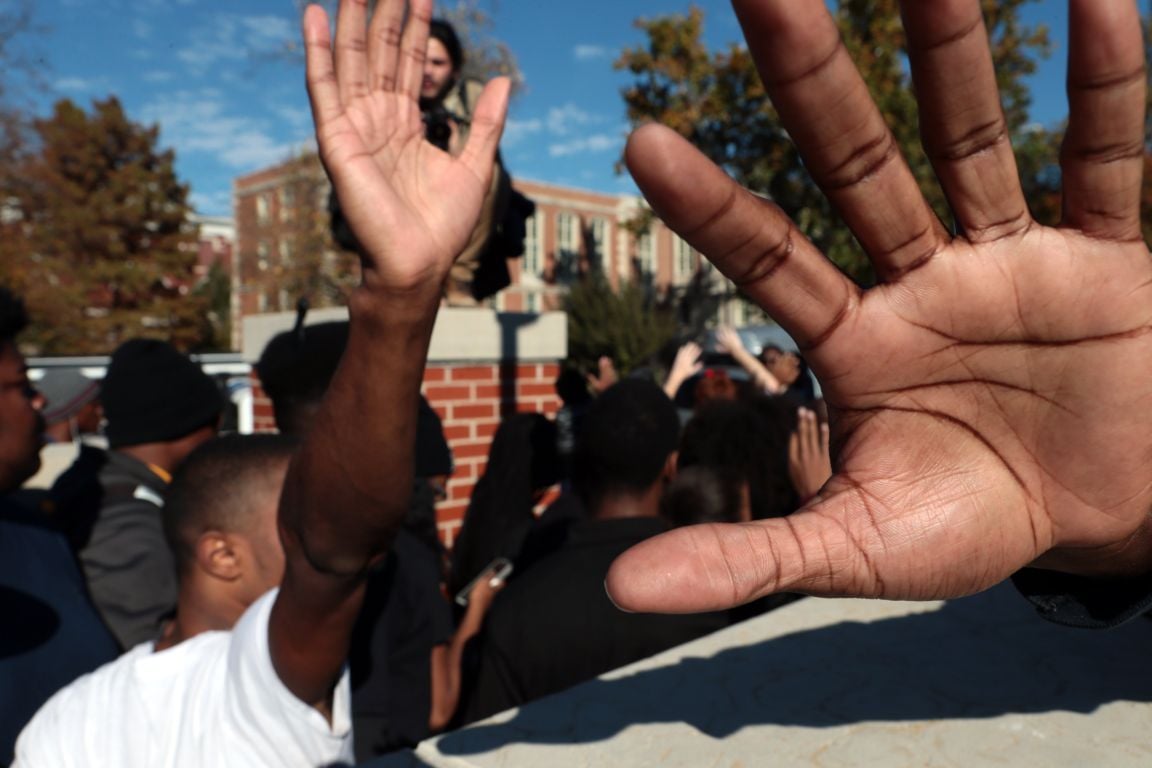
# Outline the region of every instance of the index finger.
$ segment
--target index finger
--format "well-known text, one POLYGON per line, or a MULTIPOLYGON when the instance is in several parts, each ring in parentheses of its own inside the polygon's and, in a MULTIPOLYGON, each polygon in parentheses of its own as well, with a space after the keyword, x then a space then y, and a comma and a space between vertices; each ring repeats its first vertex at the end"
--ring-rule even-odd
POLYGON ((789 0, 734 0, 733 4, 766 90, 812 177, 834 205, 866 251, 882 280, 893 278, 929 259, 951 239, 926 201, 893 136, 841 40, 839 30, 824 3, 789 0))

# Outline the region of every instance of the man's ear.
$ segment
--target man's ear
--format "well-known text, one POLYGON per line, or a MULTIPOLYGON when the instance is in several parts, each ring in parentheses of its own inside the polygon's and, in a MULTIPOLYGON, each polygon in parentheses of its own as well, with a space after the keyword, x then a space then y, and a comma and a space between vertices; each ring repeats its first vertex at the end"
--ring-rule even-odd
POLYGON ((678 451, 675 450, 670 453, 665 462, 664 468, 662 472, 662 477, 666 482, 670 482, 675 479, 677 473, 678 451))
POLYGON ((233 581, 241 577, 241 572, 238 542, 233 535, 211 529, 201 534, 197 540, 195 549, 197 566, 202 571, 216 578, 227 581, 233 581))

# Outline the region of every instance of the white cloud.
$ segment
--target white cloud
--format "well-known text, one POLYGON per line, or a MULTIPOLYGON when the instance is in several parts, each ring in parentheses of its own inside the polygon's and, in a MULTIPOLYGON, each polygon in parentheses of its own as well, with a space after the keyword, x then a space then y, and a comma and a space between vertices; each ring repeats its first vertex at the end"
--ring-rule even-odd
POLYGON ((189 196, 189 201, 196 212, 205 215, 220 215, 229 216, 233 215, 232 206, 232 192, 226 189, 206 193, 204 192, 192 191, 189 196))
POLYGON ((131 22, 134 35, 138 38, 146 41, 151 40, 153 33, 153 26, 149 23, 141 19, 135 19, 131 22))
POLYGON ((561 106, 549 109, 544 116, 508 121, 502 142, 505 147, 512 147, 542 136, 553 142, 547 151, 553 158, 588 152, 597 152, 618 148, 621 140, 606 133, 592 134, 592 128, 610 123, 610 118, 587 111, 572 101, 561 106))
POLYGON ((605 122, 605 118, 590 113, 571 102, 560 107, 550 109, 546 118, 548 130, 555 135, 562 136, 570 134, 583 127, 605 122))
POLYGON ((65 92, 78 93, 89 93, 103 89, 105 81, 103 78, 89 79, 78 77, 65 77, 55 81, 54 85, 57 90, 65 92))
POLYGON ((258 16, 239 17, 238 21, 243 30, 245 43, 252 49, 263 51, 280 48, 287 42, 297 40, 299 33, 294 23, 283 17, 264 15, 258 16))
POLYGON ((573 52, 573 57, 579 61, 586 61, 602 59, 610 56, 611 52, 603 46, 591 44, 579 44, 574 47, 573 52))
POLYGON ((195 74, 201 74, 224 61, 244 60, 255 54, 267 54, 281 49, 297 35, 293 24, 283 17, 269 15, 247 16, 226 14, 214 17, 209 25, 192 31, 189 44, 176 53, 177 58, 188 66, 195 74))
POLYGON ((203 153, 211 155, 227 166, 239 169, 250 169, 272 164, 285 159, 292 147, 292 143, 281 140, 274 136, 263 121, 251 118, 230 116, 227 112, 220 92, 210 88, 199 92, 175 92, 145 106, 140 113, 144 121, 157 123, 161 126, 163 144, 175 148, 178 154, 203 153))
POLYGON ((501 142, 503 146, 512 146, 529 137, 540 133, 544 128, 544 122, 539 119, 519 120, 509 119, 506 123, 501 142))
POLYGON ((619 135, 601 133, 575 139, 571 141, 549 145, 548 152, 551 157, 563 157, 582 154, 597 154, 619 149, 623 144, 623 137, 619 135))
POLYGON ((312 128, 312 119, 310 110, 304 107, 284 106, 278 106, 273 110, 277 117, 294 129, 303 129, 310 132, 312 128))
POLYGON ((160 70, 149 70, 140 75, 143 81, 151 83, 163 83, 170 82, 176 79, 176 75, 170 71, 160 70))

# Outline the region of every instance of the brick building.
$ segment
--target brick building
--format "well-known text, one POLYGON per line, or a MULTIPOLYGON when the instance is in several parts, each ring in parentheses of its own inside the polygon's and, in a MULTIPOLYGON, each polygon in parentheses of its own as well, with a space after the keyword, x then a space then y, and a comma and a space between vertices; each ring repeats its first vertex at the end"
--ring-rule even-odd
MULTIPOLYGON (((657 219, 640 235, 628 224, 646 215, 645 202, 638 196, 605 194, 517 178, 514 186, 537 204, 535 215, 528 220, 524 256, 508 262, 512 283, 490 302, 497 311, 532 312, 560 310, 567 288, 593 265, 601 267, 614 287, 622 281, 643 281, 661 298, 676 297, 695 279, 707 281, 711 290, 727 296, 716 319, 738 325, 746 322, 746 304, 735 299, 735 291, 695 251, 657 219)), ((314 154, 306 154, 234 180, 237 253, 234 333, 239 333, 243 316, 292 310, 300 296, 306 294, 314 307, 340 305, 341 291, 355 283, 357 266, 351 256, 334 250, 328 231, 328 182, 314 154)))
POLYGON ((205 279, 213 267, 218 267, 226 274, 233 274, 236 245, 236 229, 233 219, 226 217, 215 217, 192 215, 188 219, 198 229, 197 262, 194 271, 197 281, 205 279))

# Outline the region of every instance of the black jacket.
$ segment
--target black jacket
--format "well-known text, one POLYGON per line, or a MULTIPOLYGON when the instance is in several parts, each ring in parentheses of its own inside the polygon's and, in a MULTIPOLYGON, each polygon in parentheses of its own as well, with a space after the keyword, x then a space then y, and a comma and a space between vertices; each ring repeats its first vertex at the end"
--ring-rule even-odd
POLYGON ((165 539, 161 514, 167 482, 138 460, 116 450, 104 451, 85 445, 75 463, 58 480, 52 490, 57 516, 78 554, 93 601, 110 629, 125 650, 156 637, 160 621, 175 608, 178 586, 173 557, 165 539))

